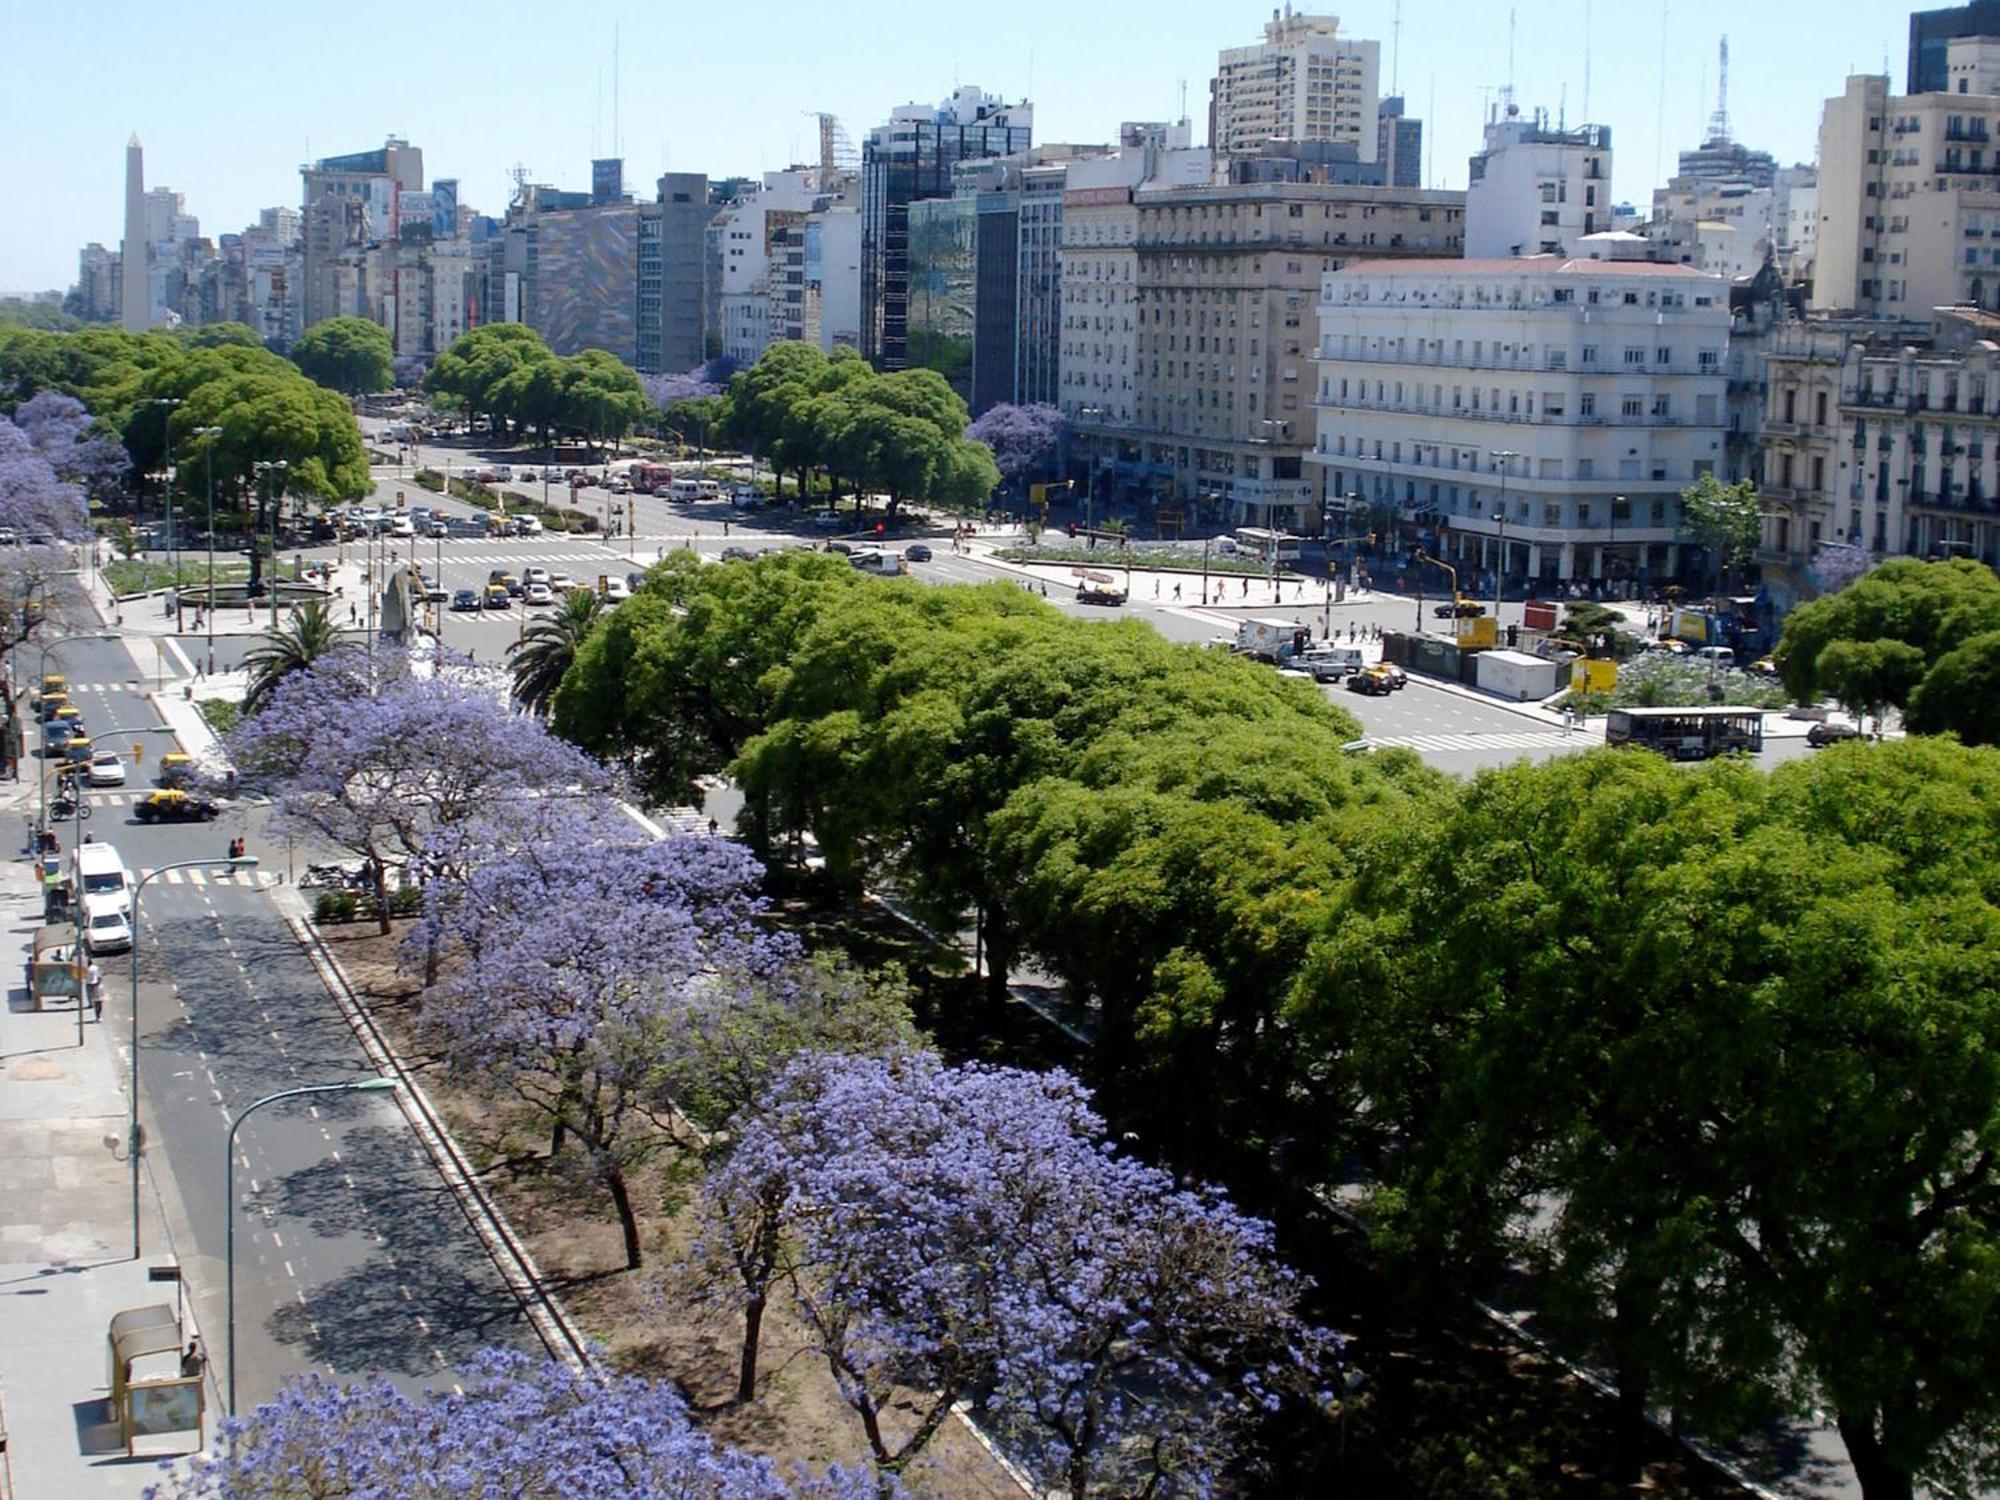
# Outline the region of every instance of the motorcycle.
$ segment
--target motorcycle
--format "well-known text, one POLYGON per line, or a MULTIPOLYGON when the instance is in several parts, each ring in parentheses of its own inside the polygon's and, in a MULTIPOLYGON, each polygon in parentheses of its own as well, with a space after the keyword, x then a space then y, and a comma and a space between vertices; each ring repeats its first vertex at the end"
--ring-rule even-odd
POLYGON ((68 793, 59 793, 49 804, 49 815, 53 820, 62 821, 78 817, 88 819, 91 815, 90 803, 68 793))

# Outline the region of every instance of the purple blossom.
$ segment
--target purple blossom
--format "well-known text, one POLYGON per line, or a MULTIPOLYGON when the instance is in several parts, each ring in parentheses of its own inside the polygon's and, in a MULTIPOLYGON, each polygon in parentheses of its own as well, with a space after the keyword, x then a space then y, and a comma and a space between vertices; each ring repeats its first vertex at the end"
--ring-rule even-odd
POLYGON ((226 1420, 212 1452, 162 1466, 168 1478, 145 1491, 150 1500, 228 1500, 238 1496, 292 1494, 368 1496, 384 1500, 428 1500, 441 1496, 532 1495, 564 1500, 780 1500, 793 1496, 824 1500, 863 1500, 878 1493, 875 1478, 834 1468, 825 1475, 782 1474, 771 1460, 721 1446, 690 1425, 685 1404, 668 1386, 634 1377, 584 1374, 516 1352, 488 1351, 475 1360, 465 1389, 412 1398, 383 1381, 342 1385, 315 1374, 289 1385, 246 1418, 226 1420))
POLYGON ((625 1174, 666 1142, 661 1132, 633 1127, 664 1117, 672 1102, 661 1086, 662 1064, 692 997, 720 972, 768 974, 798 958, 795 944, 766 936, 756 924, 761 868, 748 852, 728 841, 687 837, 656 841, 629 819, 612 819, 562 798, 516 812, 496 826, 483 819, 432 850, 454 873, 427 886, 425 920, 409 939, 414 947, 455 958, 445 982, 427 997, 422 1019, 454 1073, 522 1106, 550 1132, 552 1158, 573 1140, 587 1153, 588 1169, 608 1191, 621 1221, 629 1267, 640 1264, 643 1248, 625 1174), (480 858, 472 845, 482 834, 493 839, 480 858))
POLYGON ((1865 548, 1847 543, 1831 543, 1821 547, 1812 560, 1811 574, 1822 595, 1838 592, 1867 574, 1877 565, 1879 559, 1865 548))
POLYGON ((734 1153, 707 1186, 701 1256, 735 1276, 750 1321, 775 1282, 785 1282, 882 1467, 897 1469, 928 1440, 954 1399, 980 1395, 996 1423, 1073 1494, 1097 1487, 1140 1493, 1169 1473, 1176 1484, 1204 1492, 1237 1457, 1245 1428, 1288 1393, 1308 1394, 1337 1361, 1337 1343, 1298 1317, 1303 1280, 1276 1261, 1269 1225, 1237 1213, 1217 1193, 1179 1188, 1168 1174, 1110 1152, 1086 1091, 1069 1076, 987 1067, 949 1068, 927 1053, 889 1058, 803 1057, 783 1074, 764 1110, 739 1124, 734 1153), (920 1390, 912 1433, 893 1441, 882 1432, 881 1413, 910 1389, 920 1390))
POLYGON ((88 511, 83 491, 78 484, 63 478, 41 449, 20 426, 8 418, 0 417, 0 525, 24 534, 41 534, 60 539, 78 538, 88 531, 88 511))
POLYGON ((130 467, 130 459, 122 443, 93 429, 95 423, 88 409, 73 397, 45 390, 21 405, 14 414, 14 421, 63 480, 81 486, 88 495, 101 496, 118 488, 130 467))
POLYGON ((1064 428, 1064 419, 1058 407, 1047 403, 1020 405, 1001 403, 988 409, 966 429, 965 436, 988 445, 1004 479, 1011 480, 1053 469, 1064 428))
POLYGON ((684 401, 720 395, 741 365, 726 356, 718 356, 688 371, 641 376, 642 386, 648 399, 663 412, 684 401))
POLYGON ((532 717, 513 710, 501 696, 455 672, 413 676, 404 657, 385 651, 374 662, 353 648, 343 648, 284 678, 258 712, 231 732, 227 746, 245 784, 267 788, 274 797, 273 827, 332 842, 370 862, 381 890, 388 866, 421 862, 440 835, 511 799, 603 795, 609 778, 595 762, 547 733, 532 717))

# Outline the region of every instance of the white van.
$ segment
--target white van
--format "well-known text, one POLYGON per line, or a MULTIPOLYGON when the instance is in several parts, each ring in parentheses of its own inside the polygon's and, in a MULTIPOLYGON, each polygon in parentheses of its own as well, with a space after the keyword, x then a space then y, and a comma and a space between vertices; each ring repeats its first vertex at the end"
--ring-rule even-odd
POLYGON ((1695 654, 1696 660, 1705 665, 1726 668, 1732 668, 1736 665, 1733 648, 1721 646, 1707 646, 1699 649, 1695 654))
POLYGON ((713 500, 720 499, 722 495, 722 490, 719 482, 711 479, 699 479, 692 482, 697 486, 698 498, 705 500, 713 500))
POLYGON ((669 496, 673 501, 694 502, 703 498, 703 481, 694 479, 676 479, 671 482, 669 489, 669 496))
POLYGON ((886 576, 899 576, 907 570, 904 561, 899 555, 874 549, 866 549, 853 552, 849 559, 852 566, 859 570, 886 576))
POLYGON ((513 478, 513 470, 509 464, 499 464, 493 467, 494 482, 511 482, 513 478))
POLYGON ((116 849, 108 843, 88 842, 73 847, 69 857, 69 881, 74 895, 82 905, 94 900, 111 903, 129 916, 133 880, 116 849))

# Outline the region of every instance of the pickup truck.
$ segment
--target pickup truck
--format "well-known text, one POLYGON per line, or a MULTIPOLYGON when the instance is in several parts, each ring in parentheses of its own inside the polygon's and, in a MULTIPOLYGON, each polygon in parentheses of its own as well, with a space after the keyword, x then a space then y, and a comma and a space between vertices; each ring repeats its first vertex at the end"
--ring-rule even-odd
POLYGON ((1361 649, 1354 647, 1337 647, 1329 645, 1316 645, 1289 660, 1288 664, 1308 673, 1321 682, 1335 681, 1362 670, 1364 665, 1361 649))

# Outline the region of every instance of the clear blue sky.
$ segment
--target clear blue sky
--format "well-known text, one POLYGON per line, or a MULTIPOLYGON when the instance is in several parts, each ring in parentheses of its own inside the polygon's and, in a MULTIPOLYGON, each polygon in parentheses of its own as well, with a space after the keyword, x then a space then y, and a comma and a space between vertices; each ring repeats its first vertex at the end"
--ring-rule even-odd
MULTIPOLYGON (((217 0, 182 7, 132 0, 67 5, 7 0, 0 62, 8 220, 0 235, 0 292, 70 286, 82 244, 121 236, 123 143, 136 130, 146 147, 148 184, 181 190, 208 236, 240 229, 264 205, 299 202, 298 166, 310 157, 370 149, 396 133, 423 147, 427 177, 459 177, 462 201, 495 215, 505 208, 514 163, 561 187, 588 188, 588 159, 613 153, 613 29, 620 31, 619 121, 628 189, 647 191, 661 169, 758 174, 817 151, 810 109, 835 112, 856 142, 897 103, 937 101, 959 81, 1035 102, 1037 140, 1104 141, 1122 119, 1172 118, 1184 96, 1200 142, 1216 50, 1257 40, 1271 7, 1237 0, 1012 0, 1004 5, 907 0, 690 4, 686 0, 444 3, 255 4, 217 0)), ((1592 16, 1588 116, 1613 128, 1616 196, 1644 202, 1676 150, 1695 145, 1713 103, 1718 36, 1731 38, 1730 108, 1737 138, 1789 161, 1813 159, 1820 104, 1851 72, 1888 70, 1902 89, 1908 12, 1873 0, 1822 0, 1812 8, 1671 0, 1641 0, 1536 0, 1519 5, 1513 53, 1517 101, 1585 118, 1585 14, 1592 16)), ((1400 87, 1427 128, 1428 184, 1462 189, 1490 90, 1508 81, 1508 7, 1485 0, 1403 0, 1400 87)), ((1382 41, 1385 92, 1391 71, 1393 0, 1330 5, 1349 33, 1382 41)))

